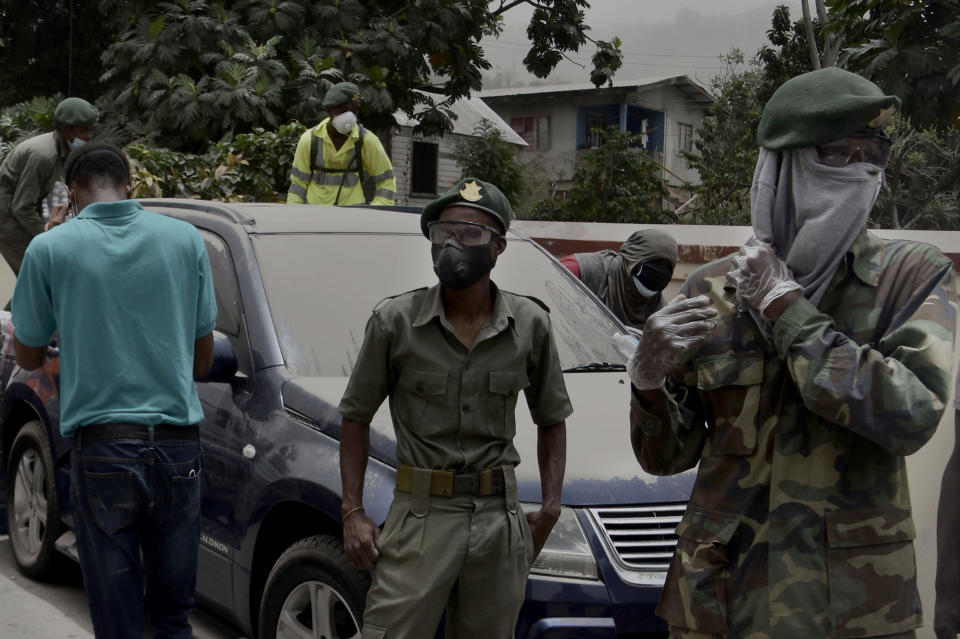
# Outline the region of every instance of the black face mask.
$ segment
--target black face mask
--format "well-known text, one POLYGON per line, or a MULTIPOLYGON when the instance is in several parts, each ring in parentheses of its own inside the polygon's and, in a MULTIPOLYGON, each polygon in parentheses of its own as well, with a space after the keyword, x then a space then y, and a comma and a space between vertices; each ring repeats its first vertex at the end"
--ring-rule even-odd
POLYGON ((673 270, 669 265, 656 261, 651 261, 640 264, 641 265, 632 276, 639 292, 646 297, 650 297, 654 296, 661 291, 668 285, 672 278, 673 270))
POLYGON ((469 287, 491 271, 496 262, 489 244, 474 246, 464 246, 452 239, 448 239, 443 245, 432 245, 432 254, 434 265, 434 270, 441 284, 452 289, 463 289, 469 287))

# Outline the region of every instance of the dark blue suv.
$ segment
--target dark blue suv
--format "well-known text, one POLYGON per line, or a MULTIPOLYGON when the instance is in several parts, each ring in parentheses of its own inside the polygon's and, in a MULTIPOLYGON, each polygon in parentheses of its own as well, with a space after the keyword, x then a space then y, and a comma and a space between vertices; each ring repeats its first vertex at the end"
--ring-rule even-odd
MULTIPOLYGON (((186 200, 143 201, 144 207, 195 224, 206 241, 214 278, 218 308, 214 372, 197 387, 203 406, 202 535, 197 593, 202 605, 254 637, 357 637, 369 575, 350 566, 342 550, 338 450, 340 419, 336 409, 361 342, 370 311, 382 297, 434 283, 429 246, 420 234, 418 217, 398 211, 267 204, 228 205, 186 200)), ((664 632, 653 612, 676 541, 674 531, 692 487, 693 474, 659 478, 644 474, 631 454, 628 423, 629 381, 610 337, 626 329, 574 278, 540 246, 514 233, 492 276, 501 288, 538 297, 548 305, 575 413, 568 421, 568 460, 561 518, 531 572, 515 637, 626 638, 664 632)), ((75 554, 68 483, 71 441, 59 436, 58 357, 52 348, 46 366, 29 374, 12 365, 12 352, 4 353, 2 374, 5 387, 0 403, 2 459, 11 547, 22 572, 35 578, 48 577, 65 555, 75 554)), ((396 463, 392 428, 386 403, 373 420, 365 494, 366 511, 382 522, 392 498, 396 463)), ((521 501, 533 508, 540 498, 533 425, 521 395, 517 415, 517 447, 525 461, 517 469, 521 501)))

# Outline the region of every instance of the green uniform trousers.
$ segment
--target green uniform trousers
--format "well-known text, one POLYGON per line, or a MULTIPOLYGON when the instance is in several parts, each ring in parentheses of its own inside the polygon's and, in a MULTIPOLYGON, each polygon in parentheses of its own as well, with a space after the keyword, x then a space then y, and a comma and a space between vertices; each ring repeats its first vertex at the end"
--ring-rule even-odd
MULTIPOLYGON (((19 274, 26 250, 32 238, 21 236, 16 236, 8 238, 0 238, 0 253, 3 257, 11 269, 16 278, 19 274)), ((9 311, 11 307, 11 301, 8 300, 3 310, 9 311)))
POLYGON ((378 542, 380 556, 374 568, 364 616, 362 639, 427 639, 434 636, 442 614, 446 611, 446 639, 507 639, 513 636, 533 555, 533 542, 525 517, 517 501, 516 483, 512 468, 504 468, 506 495, 481 497, 469 495, 429 496, 429 471, 416 471, 412 493, 397 491, 378 542))
POLYGON ((26 250, 33 237, 22 235, 17 235, 4 238, 0 238, 0 252, 16 277, 19 274, 26 250))

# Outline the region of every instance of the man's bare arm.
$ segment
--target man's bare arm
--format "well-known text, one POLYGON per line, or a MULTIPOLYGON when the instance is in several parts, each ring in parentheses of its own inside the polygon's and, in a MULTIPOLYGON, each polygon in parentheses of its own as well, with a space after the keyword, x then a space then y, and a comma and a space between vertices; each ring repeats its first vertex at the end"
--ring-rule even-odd
POLYGON ((361 569, 371 569, 379 554, 375 545, 380 532, 375 523, 363 512, 363 483, 369 455, 369 424, 344 418, 342 423, 340 445, 340 465, 343 496, 342 507, 344 546, 347 555, 353 565, 361 569))
POLYGON ((34 370, 40 368, 44 363, 48 346, 34 347, 26 345, 21 342, 14 335, 14 345, 16 360, 21 367, 26 370, 34 370))
POLYGON ((562 486, 565 471, 566 451, 566 437, 565 420, 551 426, 539 428, 537 448, 539 469, 541 482, 542 503, 540 511, 528 513, 527 517, 534 543, 535 556, 539 554, 560 514, 562 486))
POLYGON ((194 360, 193 373, 194 379, 201 379, 209 372, 213 362, 214 352, 214 340, 212 332, 195 341, 194 350, 194 360))

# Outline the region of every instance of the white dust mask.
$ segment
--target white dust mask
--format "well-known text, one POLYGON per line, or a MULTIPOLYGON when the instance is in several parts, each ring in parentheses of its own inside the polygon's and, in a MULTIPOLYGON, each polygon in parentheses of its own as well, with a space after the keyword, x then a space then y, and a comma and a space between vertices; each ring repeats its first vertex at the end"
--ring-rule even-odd
POLYGON ((332 122, 335 129, 341 134, 345 135, 349 134, 357 123, 357 115, 350 111, 346 111, 333 117, 332 122))

